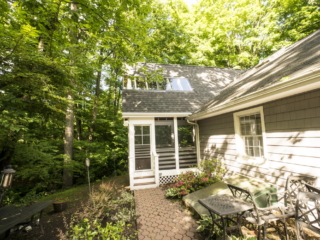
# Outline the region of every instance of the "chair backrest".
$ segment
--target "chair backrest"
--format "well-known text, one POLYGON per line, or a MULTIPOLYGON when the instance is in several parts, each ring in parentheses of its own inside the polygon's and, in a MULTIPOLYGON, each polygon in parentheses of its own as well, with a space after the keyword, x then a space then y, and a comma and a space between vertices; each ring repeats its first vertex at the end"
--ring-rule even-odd
POLYGON ((308 184, 305 184, 306 188, 308 191, 308 192, 312 192, 318 194, 320 194, 320 188, 315 187, 308 184))
POLYGON ((296 215, 295 217, 296 227, 298 239, 301 239, 300 235, 304 233, 301 231, 302 227, 308 228, 318 234, 320 234, 320 194, 315 192, 299 192, 297 197, 296 206, 296 215))
POLYGON ((291 207, 295 207, 296 200, 298 195, 299 191, 307 192, 308 191, 305 184, 313 185, 315 182, 317 178, 313 177, 300 175, 301 176, 292 176, 288 177, 286 184, 286 189, 285 187, 286 193, 284 197, 284 204, 287 208, 289 206, 291 207))
POLYGON ((233 195, 235 197, 249 203, 253 205, 254 208, 253 211, 254 214, 251 215, 252 218, 254 218, 254 222, 258 224, 259 224, 263 221, 262 220, 260 217, 256 203, 254 198, 251 192, 245 189, 235 186, 231 184, 227 184, 228 186, 228 187, 233 195))

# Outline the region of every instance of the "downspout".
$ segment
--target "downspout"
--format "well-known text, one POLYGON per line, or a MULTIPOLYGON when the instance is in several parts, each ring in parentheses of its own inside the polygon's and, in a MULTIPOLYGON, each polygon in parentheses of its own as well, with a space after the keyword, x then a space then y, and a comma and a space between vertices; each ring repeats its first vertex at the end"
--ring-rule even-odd
POLYGON ((199 131, 199 125, 195 122, 191 122, 187 119, 186 119, 188 123, 195 126, 196 142, 196 148, 197 162, 199 167, 200 163, 201 157, 200 154, 200 146, 199 131))

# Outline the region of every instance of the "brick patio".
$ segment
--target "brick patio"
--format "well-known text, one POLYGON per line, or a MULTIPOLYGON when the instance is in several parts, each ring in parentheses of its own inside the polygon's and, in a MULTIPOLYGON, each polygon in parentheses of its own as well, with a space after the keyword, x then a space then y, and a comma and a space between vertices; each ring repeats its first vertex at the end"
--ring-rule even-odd
POLYGON ((154 188, 150 189, 136 190, 134 192, 135 196, 136 210, 138 217, 137 221, 138 227, 138 240, 158 239, 165 240, 184 239, 182 240, 200 239, 198 234, 196 232, 198 225, 188 210, 183 207, 180 202, 173 202, 172 200, 166 199, 164 190, 160 188, 154 188))

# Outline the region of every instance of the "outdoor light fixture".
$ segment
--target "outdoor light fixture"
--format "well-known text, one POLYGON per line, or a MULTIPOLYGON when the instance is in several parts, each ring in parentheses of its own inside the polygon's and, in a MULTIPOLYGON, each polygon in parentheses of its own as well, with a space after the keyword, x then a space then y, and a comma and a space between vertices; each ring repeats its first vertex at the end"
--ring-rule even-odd
POLYGON ((11 187, 12 179, 13 179, 13 175, 16 171, 13 169, 11 165, 9 165, 2 171, 1 172, 0 192, 0 208, 2 205, 2 201, 4 196, 5 190, 11 187))
POLYGON ((88 169, 90 165, 90 160, 87 158, 85 159, 85 163, 87 167, 88 169))
POLYGON ((11 165, 8 165, 2 172, 1 170, 1 175, 2 175, 1 179, 1 183, 0 185, 1 189, 6 189, 10 187, 12 182, 13 175, 16 171, 14 169, 13 170, 11 165))
POLYGON ((89 169, 90 165, 90 161, 87 157, 85 160, 85 164, 87 168, 88 176, 89 191, 89 194, 91 194, 90 180, 89 169))

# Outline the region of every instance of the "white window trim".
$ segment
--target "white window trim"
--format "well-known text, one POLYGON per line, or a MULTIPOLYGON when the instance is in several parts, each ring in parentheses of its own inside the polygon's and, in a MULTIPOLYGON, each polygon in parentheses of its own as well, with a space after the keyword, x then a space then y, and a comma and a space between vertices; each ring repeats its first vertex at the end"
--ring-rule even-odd
POLYGON ((268 159, 267 155, 268 151, 267 152, 266 136, 265 125, 263 108, 262 106, 242 111, 234 113, 233 114, 234 121, 235 137, 236 142, 237 158, 237 162, 255 166, 266 165, 268 161, 266 160, 268 159), (245 147, 243 138, 241 136, 240 121, 240 117, 248 115, 254 114, 259 112, 261 119, 262 136, 263 142, 263 157, 256 157, 248 156, 245 151, 245 147))

